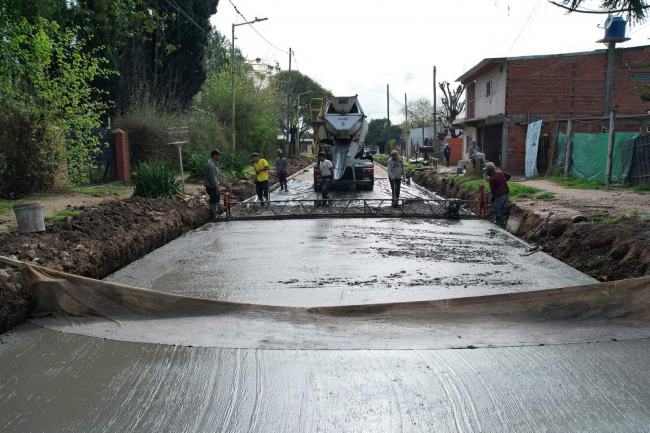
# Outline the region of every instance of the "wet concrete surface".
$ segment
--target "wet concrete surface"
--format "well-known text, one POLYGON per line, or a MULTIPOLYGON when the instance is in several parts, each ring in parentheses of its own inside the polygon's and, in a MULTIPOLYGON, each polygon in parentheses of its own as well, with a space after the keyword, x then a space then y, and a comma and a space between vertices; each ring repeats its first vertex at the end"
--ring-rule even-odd
POLYGON ((603 432, 607 431, 646 432, 650 416, 650 340, 571 345, 463 350, 324 351, 188 348, 163 345, 127 343, 54 332, 28 324, 21 327, 0 346, 0 432, 133 432, 156 431, 183 432, 468 432, 472 431, 497 432, 603 432))
MULTIPOLYGON (((373 199, 371 200, 382 199, 387 200, 382 206, 390 206, 392 193, 385 168, 378 164, 375 164, 375 183, 373 191, 358 191, 352 186, 338 188, 330 192, 330 198, 334 200, 356 198, 373 199)), ((313 182, 313 167, 288 182, 287 187, 288 191, 281 191, 277 189, 270 194, 270 201, 301 200, 314 200, 323 197, 314 191, 313 182)), ((403 181, 401 188, 400 199, 415 199, 420 198, 433 199, 441 197, 414 184, 408 185, 403 181)), ((250 201, 257 201, 257 197, 253 197, 250 201)))
POLYGON ((174 241, 108 277, 108 281, 168 292, 226 301, 303 307, 429 300, 484 295, 587 284, 595 280, 543 253, 521 256, 528 251, 528 244, 483 220, 460 220, 329 219, 324 220, 250 221, 211 224, 174 241))
MULTIPOLYGON (((144 431, 221 432, 430 432, 647 431, 650 415, 650 339, 577 344, 450 350, 279 350, 197 347, 135 343, 58 332, 27 323, 1 338, 0 351, 0 432, 139 432, 144 431)), ((108 280, 164 291, 223 300, 294 306, 335 305, 438 299, 585 284, 594 280, 541 253, 522 257, 527 245, 484 221, 379 220, 318 220, 312 221, 214 223, 178 239, 111 276, 108 280)), ((246 322, 238 332, 247 333, 246 322)))

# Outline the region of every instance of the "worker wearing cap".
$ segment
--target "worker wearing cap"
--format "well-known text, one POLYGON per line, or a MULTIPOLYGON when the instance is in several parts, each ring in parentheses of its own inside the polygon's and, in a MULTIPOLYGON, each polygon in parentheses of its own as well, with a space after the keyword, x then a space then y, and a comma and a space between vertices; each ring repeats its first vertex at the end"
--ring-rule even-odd
POLYGON ((269 200, 269 178, 268 174, 269 166, 266 160, 260 158, 258 153, 251 153, 251 159, 256 177, 255 178, 256 192, 258 199, 262 206, 265 206, 264 202, 269 200))
POLYGON ((280 188, 281 190, 288 191, 287 184, 287 174, 286 169, 288 164, 288 160, 283 156, 283 150, 278 148, 278 158, 275 162, 275 167, 279 178, 280 188))
POLYGON ((316 205, 319 206, 328 206, 329 202, 325 201, 330 199, 329 193, 330 189, 334 186, 335 182, 334 173, 334 168, 332 162, 326 159, 326 156, 324 152, 319 152, 318 157, 319 163, 318 168, 320 172, 320 187, 322 195, 323 201, 319 202, 317 200, 316 205))
POLYGON ((451 153, 451 149, 448 143, 445 143, 445 146, 443 152, 446 167, 449 167, 450 157, 451 153))
POLYGON ((509 193, 509 188, 506 182, 512 177, 509 173, 498 170, 498 171, 493 163, 490 162, 486 164, 485 170, 489 178, 489 182, 492 196, 491 200, 494 206, 495 215, 497 224, 502 224, 505 205, 508 199, 509 193))
POLYGON ((204 185, 210 198, 209 202, 210 206, 210 218, 215 219, 217 215, 219 202, 220 202, 219 185, 219 172, 217 164, 221 154, 220 151, 215 149, 211 153, 211 158, 208 162, 205 170, 204 185))
POLYGON ((406 174, 405 165, 401 157, 399 157, 397 150, 392 150, 390 159, 387 162, 387 171, 392 193, 392 206, 397 209, 399 200, 402 178, 402 177, 406 178, 406 174))

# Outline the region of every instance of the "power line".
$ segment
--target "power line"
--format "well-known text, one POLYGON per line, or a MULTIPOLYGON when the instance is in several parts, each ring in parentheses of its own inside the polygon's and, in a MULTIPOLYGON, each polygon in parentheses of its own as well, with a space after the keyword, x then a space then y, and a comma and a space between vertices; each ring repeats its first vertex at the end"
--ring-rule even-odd
MULTIPOLYGON (((252 23, 248 23, 248 24, 254 31, 259 36, 268 44, 272 47, 281 52, 285 54, 289 53, 279 48, 273 44, 261 34, 256 30, 252 23)), ((238 15, 240 15, 245 22, 249 22, 248 21, 231 0, 229 0, 230 3, 233 7, 238 15)))
POLYGON ((206 35, 209 33, 198 24, 182 9, 172 0, 166 0, 169 4, 176 8, 180 14, 181 14, 191 23, 206 34, 206 35))
POLYGON ((534 8, 524 24, 524 25, 515 39, 515 40, 508 51, 507 54, 510 52, 515 45, 521 35, 526 28, 529 22, 538 9, 539 5, 541 4, 541 0, 538 0, 534 8))
POLYGON ((293 49, 292 52, 293 58, 296 63, 296 70, 299 71, 299 67, 297 59, 295 55, 295 51, 293 49))

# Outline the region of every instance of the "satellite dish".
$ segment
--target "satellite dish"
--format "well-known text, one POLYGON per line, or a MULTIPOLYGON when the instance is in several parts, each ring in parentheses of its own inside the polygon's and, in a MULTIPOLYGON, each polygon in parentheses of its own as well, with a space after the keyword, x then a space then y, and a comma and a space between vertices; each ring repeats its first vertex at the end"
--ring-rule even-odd
POLYGON ((614 16, 610 14, 607 18, 605 22, 604 27, 605 29, 609 29, 613 21, 614 17, 614 16))

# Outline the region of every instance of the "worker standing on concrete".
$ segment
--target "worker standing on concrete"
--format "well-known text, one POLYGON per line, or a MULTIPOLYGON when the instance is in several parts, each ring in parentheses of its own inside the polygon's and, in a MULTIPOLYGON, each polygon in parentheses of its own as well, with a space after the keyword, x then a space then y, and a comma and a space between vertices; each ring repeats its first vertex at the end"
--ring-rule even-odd
POLYGON ((487 163, 485 168, 486 172, 489 177, 489 182, 492 196, 491 200, 494 206, 496 220, 497 224, 503 224, 503 216, 506 202, 507 202, 509 194, 509 188, 507 182, 511 177, 509 173, 501 171, 497 171, 495 166, 492 162, 487 163))
POLYGON ((262 206, 265 206, 265 201, 269 201, 269 178, 268 174, 269 166, 266 160, 260 158, 258 153, 252 153, 251 158, 256 178, 255 177, 256 192, 258 199, 262 206))
POLYGON ((402 178, 406 178, 406 171, 404 162, 395 149, 391 153, 391 158, 387 162, 387 171, 392 193, 392 205, 395 209, 398 207, 402 178))
POLYGON ((218 206, 220 201, 219 182, 219 172, 217 164, 221 154, 220 151, 215 149, 211 153, 211 158, 208 162, 205 170, 204 185, 210 198, 209 202, 210 206, 210 218, 215 219, 218 212, 218 206))
POLYGON ((335 182, 333 165, 331 161, 327 160, 324 152, 319 152, 318 157, 319 163, 318 168, 320 171, 320 188, 322 195, 322 201, 317 201, 316 204, 318 206, 328 206, 330 202, 324 201, 330 199, 329 193, 330 189, 334 186, 335 182))
POLYGON ((451 153, 451 149, 448 143, 445 143, 445 146, 443 152, 446 167, 449 167, 450 157, 451 153))
POLYGON ((477 145, 476 141, 473 141, 471 146, 469 149, 469 159, 471 160, 474 154, 476 153, 480 153, 481 151, 481 150, 477 145))
POLYGON ((280 188, 281 190, 288 191, 287 184, 287 174, 286 169, 288 164, 288 160, 283 156, 283 150, 279 148, 278 153, 278 158, 275 162, 275 167, 279 178, 280 188))

